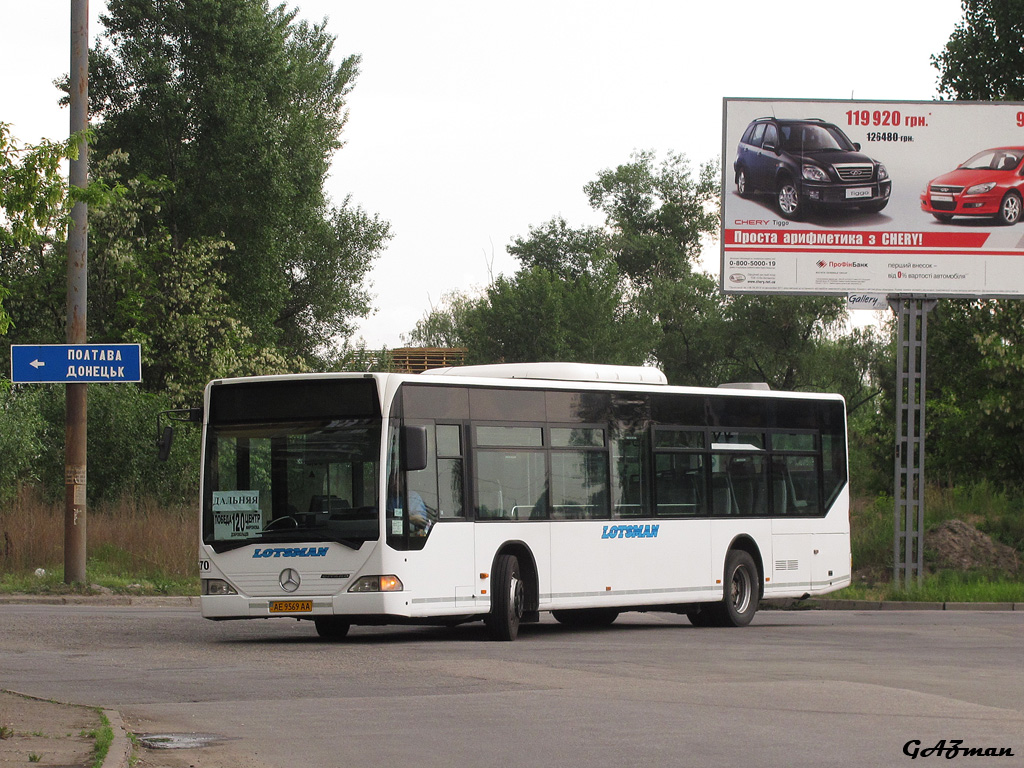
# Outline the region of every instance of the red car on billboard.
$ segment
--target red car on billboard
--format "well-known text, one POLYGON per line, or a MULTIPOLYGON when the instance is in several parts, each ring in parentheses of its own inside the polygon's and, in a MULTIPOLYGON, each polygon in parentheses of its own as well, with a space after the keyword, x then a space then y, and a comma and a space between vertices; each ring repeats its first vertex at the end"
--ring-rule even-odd
POLYGON ((979 152, 954 170, 930 181, 921 196, 922 210, 931 214, 940 221, 949 222, 956 216, 994 218, 999 224, 1012 225, 1021 219, 1024 208, 1024 147, 999 147, 979 152))

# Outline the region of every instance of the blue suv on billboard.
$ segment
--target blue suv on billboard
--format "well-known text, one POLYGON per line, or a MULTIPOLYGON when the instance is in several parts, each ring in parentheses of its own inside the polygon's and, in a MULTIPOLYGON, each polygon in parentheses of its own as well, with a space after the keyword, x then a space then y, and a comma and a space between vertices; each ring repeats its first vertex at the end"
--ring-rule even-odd
POLYGON ((860 152, 860 144, 851 142, 838 126, 819 119, 781 119, 766 117, 752 121, 741 137, 734 166, 737 193, 744 198, 760 193, 772 194, 780 212, 787 219, 800 220, 812 209, 854 209, 874 213, 881 211, 888 203, 891 191, 891 180, 884 165, 860 152))

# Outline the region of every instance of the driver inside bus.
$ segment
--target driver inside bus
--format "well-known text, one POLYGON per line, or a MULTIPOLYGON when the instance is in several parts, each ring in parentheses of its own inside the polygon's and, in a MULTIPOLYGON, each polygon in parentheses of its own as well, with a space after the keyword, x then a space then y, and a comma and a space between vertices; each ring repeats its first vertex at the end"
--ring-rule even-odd
MULTIPOLYGON (((408 517, 410 529, 409 533, 413 536, 426 536, 431 524, 427 508, 420 494, 413 490, 409 489, 406 494, 408 509, 408 517)), ((403 503, 399 488, 397 473, 392 472, 388 484, 388 494, 386 508, 389 518, 395 510, 403 511, 403 503)))

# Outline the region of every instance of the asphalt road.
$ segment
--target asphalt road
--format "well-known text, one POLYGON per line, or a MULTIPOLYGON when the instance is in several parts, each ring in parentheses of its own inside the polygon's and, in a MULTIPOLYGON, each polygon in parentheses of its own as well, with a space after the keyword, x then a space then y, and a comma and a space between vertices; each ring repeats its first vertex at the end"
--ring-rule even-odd
POLYGON ((588 631, 564 628, 546 617, 541 625, 524 626, 516 643, 491 642, 480 624, 456 628, 355 628, 344 644, 320 643, 311 624, 284 620, 214 623, 202 619, 195 608, 0 605, 0 687, 45 698, 115 708, 134 732, 148 734, 207 733, 224 739, 211 747, 146 753, 143 766, 248 766, 252 768, 363 766, 615 766, 886 766, 940 762, 949 752, 911 757, 903 751, 962 740, 961 747, 1012 751, 1013 757, 957 757, 955 765, 1024 765, 1024 612, 858 611, 763 611, 744 629, 699 629, 670 614, 625 614, 612 628, 588 631))

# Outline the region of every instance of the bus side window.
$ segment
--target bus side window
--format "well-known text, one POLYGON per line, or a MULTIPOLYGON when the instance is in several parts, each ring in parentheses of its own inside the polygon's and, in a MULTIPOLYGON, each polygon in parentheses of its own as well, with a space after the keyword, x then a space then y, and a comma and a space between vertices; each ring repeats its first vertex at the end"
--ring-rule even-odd
POLYGON ((755 517, 767 515, 767 482, 764 457, 759 455, 741 455, 730 457, 727 472, 738 508, 737 512, 740 516, 755 517))
POLYGON ((809 432, 780 433, 771 434, 772 462, 772 491, 774 514, 779 515, 790 515, 811 516, 821 514, 820 500, 821 496, 820 471, 821 461, 819 457, 817 436, 809 432))
POLYGON ((637 429, 623 432, 614 432, 611 438, 612 490, 612 509, 613 517, 618 519, 643 517, 649 514, 645 491, 647 486, 645 452, 643 433, 637 429))
POLYGON ((785 507, 780 511, 777 504, 776 514, 819 515, 819 504, 820 492, 816 457, 810 456, 789 455, 775 458, 775 462, 780 465, 776 474, 781 476, 785 492, 785 507))
MULTIPOLYGON (((427 460, 425 468, 406 472, 407 499, 414 499, 413 494, 417 494, 426 508, 428 517, 431 521, 436 518, 438 506, 438 495, 436 469, 436 455, 434 445, 434 428, 432 424, 425 425, 427 433, 427 460)), ((415 504, 410 500, 408 504, 410 511, 415 504)), ((421 524, 417 530, 422 530, 425 526, 421 524)), ((410 527, 417 529, 417 525, 410 527)))
POLYGON ((703 501, 705 497, 704 486, 704 454, 655 453, 656 481, 655 495, 657 503, 657 515, 662 516, 692 516, 705 514, 703 501))
POLYGON ((548 513, 546 462, 542 426, 476 425, 475 429, 474 468, 476 496, 476 514, 479 519, 528 520, 546 518, 548 513))
POLYGON ((656 512, 660 516, 691 517, 707 515, 706 466, 706 435, 703 430, 669 427, 656 427, 654 431, 655 491, 656 512))
POLYGON ((438 515, 440 519, 464 517, 464 469, 461 430, 460 425, 445 425, 439 424, 436 429, 437 477, 438 501, 438 515))
POLYGON ((548 501, 550 505, 549 515, 553 519, 600 519, 608 517, 608 455, 605 438, 606 430, 598 427, 551 427, 550 432, 551 449, 550 458, 551 475, 548 501))

